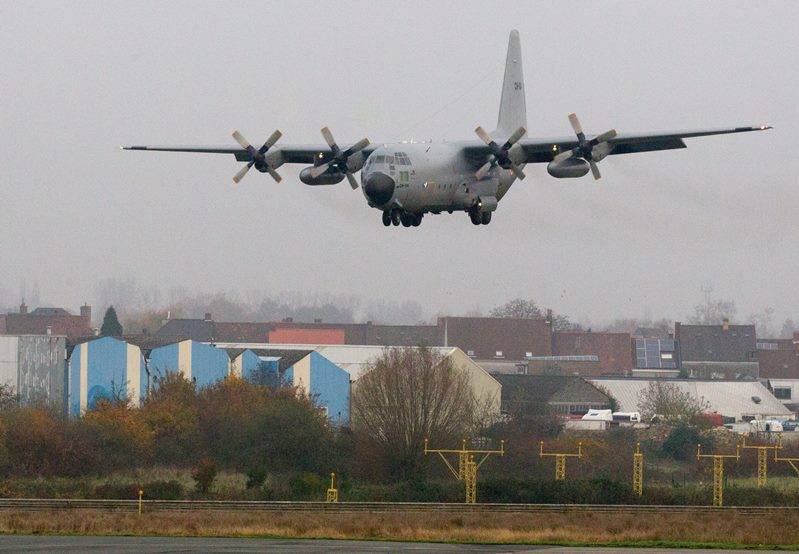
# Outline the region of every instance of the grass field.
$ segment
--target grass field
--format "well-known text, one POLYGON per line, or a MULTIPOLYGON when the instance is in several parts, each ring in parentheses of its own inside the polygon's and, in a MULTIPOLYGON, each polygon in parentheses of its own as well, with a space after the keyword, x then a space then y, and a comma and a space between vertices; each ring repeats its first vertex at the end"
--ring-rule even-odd
POLYGON ((518 514, 395 513, 381 514, 290 513, 196 512, 162 512, 143 514, 89 510, 46 512, 0 512, 0 532, 6 534, 51 534, 181 536, 272 537, 464 542, 469 543, 528 543, 532 544, 703 547, 712 546, 731 548, 762 547, 799 549, 799 515, 789 514, 777 521, 735 513, 719 514, 680 514, 644 515, 598 513, 518 514))

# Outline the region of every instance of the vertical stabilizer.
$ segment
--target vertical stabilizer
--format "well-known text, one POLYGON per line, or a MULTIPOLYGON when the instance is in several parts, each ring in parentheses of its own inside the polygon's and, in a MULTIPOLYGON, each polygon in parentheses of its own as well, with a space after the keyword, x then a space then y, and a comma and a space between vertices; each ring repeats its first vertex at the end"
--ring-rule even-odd
POLYGON ((510 136, 513 132, 521 126, 527 127, 525 93, 519 33, 517 30, 512 30, 509 39, 497 128, 492 134, 496 140, 503 140, 510 136))

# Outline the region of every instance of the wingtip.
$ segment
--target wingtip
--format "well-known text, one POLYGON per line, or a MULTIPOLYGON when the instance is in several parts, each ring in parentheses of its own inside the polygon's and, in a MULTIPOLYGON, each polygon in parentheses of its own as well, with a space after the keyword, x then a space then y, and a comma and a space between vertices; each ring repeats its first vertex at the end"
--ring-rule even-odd
POLYGON ((761 125, 759 128, 759 130, 769 130, 773 129, 773 126, 769 125, 761 125))

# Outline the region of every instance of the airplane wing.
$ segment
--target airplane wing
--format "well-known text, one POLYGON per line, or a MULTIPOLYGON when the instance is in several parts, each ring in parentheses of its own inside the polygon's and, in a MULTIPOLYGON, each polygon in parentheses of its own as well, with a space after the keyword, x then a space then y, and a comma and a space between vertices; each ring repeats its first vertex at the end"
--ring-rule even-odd
POLYGON ((375 149, 366 137, 343 150, 339 147, 328 128, 324 127, 321 131, 327 145, 275 145, 283 134, 278 130, 274 131, 260 148, 256 148, 238 131, 233 131, 232 136, 240 147, 233 147, 225 145, 217 146, 177 146, 141 145, 121 146, 123 150, 226 154, 233 154, 238 162, 247 162, 232 179, 237 184, 254 165, 259 171, 269 173, 275 181, 280 182, 282 177, 275 170, 282 165, 288 163, 301 163, 314 165, 309 171, 311 179, 317 179, 332 169, 345 175, 353 189, 359 187, 352 171, 358 166, 351 166, 348 162, 350 157, 357 156, 362 162, 375 149))
MULTIPOLYGON (((638 133, 617 133, 614 138, 606 140, 610 147, 609 155, 615 155, 684 148, 687 147, 683 139, 716 135, 758 131, 772 128, 769 126, 740 126, 742 127, 662 132, 638 133)), ((566 136, 564 137, 538 138, 520 138, 517 143, 524 154, 523 159, 518 159, 515 163, 549 163, 557 154, 579 147, 579 142, 577 136, 566 136)), ((476 166, 482 165, 491 153, 489 146, 475 141, 464 147, 467 157, 475 161, 476 166)), ((584 139, 589 140, 599 135, 586 135, 584 139)))
MULTIPOLYGON (((198 146, 168 145, 127 145, 120 148, 124 150, 174 152, 198 153, 233 154, 238 161, 247 161, 251 160, 249 151, 241 147, 222 145, 202 145, 198 146)), ((269 152, 279 152, 283 163, 290 163, 313 164, 316 158, 322 153, 322 161, 326 161, 333 156, 330 147, 325 144, 306 144, 304 145, 282 145, 273 147, 269 152)), ((368 156, 376 147, 370 144, 361 151, 368 156)))

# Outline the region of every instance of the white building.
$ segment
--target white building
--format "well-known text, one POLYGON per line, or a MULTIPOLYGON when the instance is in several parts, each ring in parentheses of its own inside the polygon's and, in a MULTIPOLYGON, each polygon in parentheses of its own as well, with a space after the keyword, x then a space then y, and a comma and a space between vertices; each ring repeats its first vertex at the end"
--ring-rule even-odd
MULTIPOLYGON (((226 348, 304 350, 314 350, 349 373, 352 383, 358 380, 368 369, 373 362, 389 347, 365 345, 325 345, 254 343, 214 343, 217 347, 226 348)), ((501 390, 501 384, 478 364, 457 347, 430 347, 433 351, 437 352, 441 357, 449 360, 455 368, 464 371, 467 375, 476 399, 483 405, 490 406, 495 415, 500 413, 501 390)))
POLYGON ((588 380, 593 384, 602 387, 618 401, 618 411, 629 412, 640 411, 639 406, 641 395, 652 382, 661 382, 673 385, 695 398, 708 403, 708 412, 715 412, 727 417, 734 417, 737 422, 755 419, 794 419, 794 414, 783 405, 760 381, 748 380, 667 379, 666 379, 601 377, 588 380))
POLYGON ((53 335, 0 335, 0 383, 9 387, 11 392, 17 395, 23 403, 43 401, 56 406, 62 406, 65 400, 66 368, 66 337, 53 335))
POLYGON ((796 406, 799 402, 799 379, 768 379, 769 384, 774 395, 780 402, 787 406, 789 405, 796 406))

